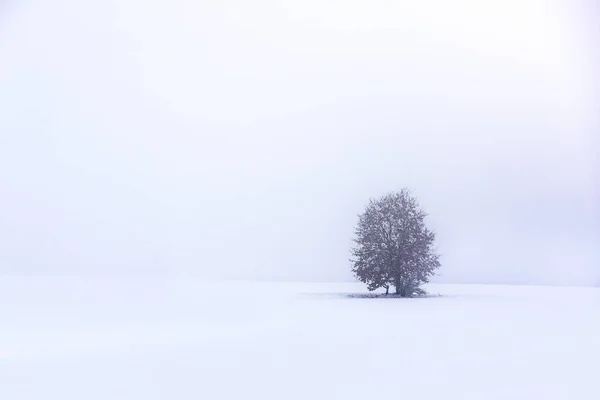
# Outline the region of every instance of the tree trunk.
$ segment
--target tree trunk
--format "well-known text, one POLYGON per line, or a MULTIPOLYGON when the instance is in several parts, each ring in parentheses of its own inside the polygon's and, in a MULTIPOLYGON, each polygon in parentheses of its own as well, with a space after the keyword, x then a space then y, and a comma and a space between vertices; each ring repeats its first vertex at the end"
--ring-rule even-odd
POLYGON ((385 286, 386 291, 385 295, 387 296, 389 293, 389 286, 385 286))
POLYGON ((401 297, 406 297, 407 295, 406 285, 400 279, 396 279, 395 282, 395 289, 396 295, 398 295, 401 297))

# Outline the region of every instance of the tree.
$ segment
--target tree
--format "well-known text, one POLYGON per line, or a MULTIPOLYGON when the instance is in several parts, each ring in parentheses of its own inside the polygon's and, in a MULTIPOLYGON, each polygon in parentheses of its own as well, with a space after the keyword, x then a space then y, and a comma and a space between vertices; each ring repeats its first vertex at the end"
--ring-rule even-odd
POLYGON ((355 231, 354 246, 352 250, 352 270, 359 281, 366 283, 370 291, 382 288, 386 289, 386 296, 391 286, 395 287, 396 294, 402 297, 409 297, 426 294, 419 286, 428 282, 430 278, 440 266, 439 257, 434 248, 435 233, 427 229, 425 222, 426 213, 420 209, 419 205, 408 189, 403 189, 399 192, 389 193, 378 199, 371 199, 364 212, 360 215, 355 231))

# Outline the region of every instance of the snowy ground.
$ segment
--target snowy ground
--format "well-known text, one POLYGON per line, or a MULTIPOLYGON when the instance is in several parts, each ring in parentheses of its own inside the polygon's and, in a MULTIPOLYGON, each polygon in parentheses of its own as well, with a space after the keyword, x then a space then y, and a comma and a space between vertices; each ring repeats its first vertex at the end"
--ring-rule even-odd
POLYGON ((97 280, 46 278, 0 278, 0 399, 90 400, 95 399, 339 399, 408 398, 431 399, 600 399, 600 289, 458 285, 429 286, 429 290, 443 296, 423 299, 356 299, 343 294, 364 291, 358 284, 230 283, 207 284, 188 280, 97 280))

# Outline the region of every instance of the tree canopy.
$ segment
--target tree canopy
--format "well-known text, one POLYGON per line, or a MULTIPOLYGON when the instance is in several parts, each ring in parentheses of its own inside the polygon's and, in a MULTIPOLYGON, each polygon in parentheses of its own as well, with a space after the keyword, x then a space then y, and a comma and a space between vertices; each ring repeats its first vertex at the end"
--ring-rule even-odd
POLYGON ((425 224, 426 214, 407 188, 397 192, 389 193, 378 199, 371 199, 359 219, 355 231, 354 246, 352 250, 352 269, 358 280, 365 283, 370 291, 385 287, 387 295, 391 286, 395 287, 396 294, 402 297, 409 297, 425 294, 420 286, 428 282, 430 278, 440 266, 439 257, 434 248, 435 233, 427 228, 425 224))

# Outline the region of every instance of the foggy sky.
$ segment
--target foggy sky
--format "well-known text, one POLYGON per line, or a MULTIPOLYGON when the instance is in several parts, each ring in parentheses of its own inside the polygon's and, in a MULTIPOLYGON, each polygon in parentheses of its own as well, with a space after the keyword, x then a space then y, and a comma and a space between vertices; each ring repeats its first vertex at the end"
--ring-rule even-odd
POLYGON ((30 0, 5 3, 0 20, 0 275, 84 275, 193 274, 201 277, 284 280, 351 280, 349 252, 356 217, 370 197, 410 186, 429 215, 429 226, 437 231, 443 266, 438 281, 561 284, 600 283, 600 227, 598 159, 597 12, 584 1, 414 1, 285 0, 55 1, 30 0))

